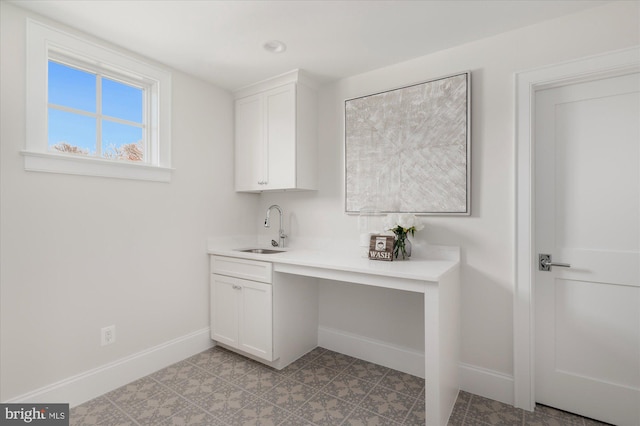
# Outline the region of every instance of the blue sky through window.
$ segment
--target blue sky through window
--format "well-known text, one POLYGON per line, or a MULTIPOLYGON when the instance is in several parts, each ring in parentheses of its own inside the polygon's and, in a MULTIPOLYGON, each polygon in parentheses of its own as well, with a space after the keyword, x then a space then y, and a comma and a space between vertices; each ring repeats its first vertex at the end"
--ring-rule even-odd
POLYGON ((102 113, 106 115, 138 123, 142 123, 143 104, 143 92, 141 89, 117 82, 107 78, 102 78, 102 113))
POLYGON ((103 154, 108 152, 112 153, 124 145, 137 143, 143 140, 143 129, 138 126, 111 121, 108 117, 112 117, 143 125, 143 90, 105 77, 101 78, 102 94, 101 115, 96 118, 98 77, 95 73, 84 71, 49 60, 48 68, 48 101, 49 105, 48 126, 48 145, 52 147, 63 142, 86 151, 90 155, 96 155, 98 140, 100 140, 103 154), (97 135, 97 119, 101 119, 102 133, 97 135), (54 105, 72 109, 75 111, 63 111, 51 106, 54 105))
POLYGON ((51 61, 49 61, 48 68, 49 75, 48 94, 48 103, 53 104, 60 105, 94 113, 96 112, 96 75, 76 69, 51 61))

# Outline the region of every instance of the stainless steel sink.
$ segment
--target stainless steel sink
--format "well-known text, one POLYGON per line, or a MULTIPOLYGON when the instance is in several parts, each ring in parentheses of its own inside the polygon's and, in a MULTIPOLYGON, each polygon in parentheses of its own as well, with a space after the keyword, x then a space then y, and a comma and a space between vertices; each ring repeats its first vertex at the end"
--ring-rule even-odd
POLYGON ((265 254, 270 254, 281 253, 285 251, 283 250, 268 249, 262 248, 250 248, 248 249, 237 249, 237 251, 250 253, 265 254))

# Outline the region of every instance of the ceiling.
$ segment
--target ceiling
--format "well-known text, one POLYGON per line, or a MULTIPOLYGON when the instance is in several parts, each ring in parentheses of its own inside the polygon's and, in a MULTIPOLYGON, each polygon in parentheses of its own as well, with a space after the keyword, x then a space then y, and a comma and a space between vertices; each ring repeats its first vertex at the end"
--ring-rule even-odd
POLYGON ((298 68, 304 69, 323 82, 351 76, 517 28, 602 5, 607 1, 549 0, 527 1, 502 0, 448 1, 300 1, 242 1, 184 0, 180 1, 74 0, 14 0, 13 4, 33 11, 225 88, 231 90, 298 68), (285 52, 276 54, 265 51, 262 45, 273 39, 282 41, 288 46, 285 52))

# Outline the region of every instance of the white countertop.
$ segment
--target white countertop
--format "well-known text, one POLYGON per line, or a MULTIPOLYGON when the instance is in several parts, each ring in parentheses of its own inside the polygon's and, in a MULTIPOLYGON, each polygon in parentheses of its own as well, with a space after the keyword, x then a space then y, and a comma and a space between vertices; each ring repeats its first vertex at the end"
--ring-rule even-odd
POLYGON ((458 266, 460 257, 460 251, 458 247, 439 246, 414 246, 413 255, 409 260, 380 261, 367 259, 364 255, 366 248, 358 247, 357 242, 346 241, 318 243, 317 241, 305 243, 301 242, 295 246, 285 248, 282 253, 268 254, 247 253, 237 250, 251 248, 274 248, 263 244, 251 237, 238 237, 234 238, 211 239, 208 242, 208 254, 273 262, 275 272, 280 268, 286 272, 287 265, 353 273, 384 277, 400 278, 410 280, 437 282, 448 272, 458 266))

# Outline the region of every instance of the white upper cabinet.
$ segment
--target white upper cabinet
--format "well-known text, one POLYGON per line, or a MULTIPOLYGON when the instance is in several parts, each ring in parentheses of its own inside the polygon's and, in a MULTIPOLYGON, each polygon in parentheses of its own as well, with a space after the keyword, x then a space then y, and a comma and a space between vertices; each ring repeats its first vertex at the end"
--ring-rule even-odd
POLYGON ((236 92, 235 113, 235 191, 250 192, 285 190, 313 190, 317 188, 317 111, 315 90, 311 86, 300 70, 296 70, 272 79, 247 87, 236 92))

